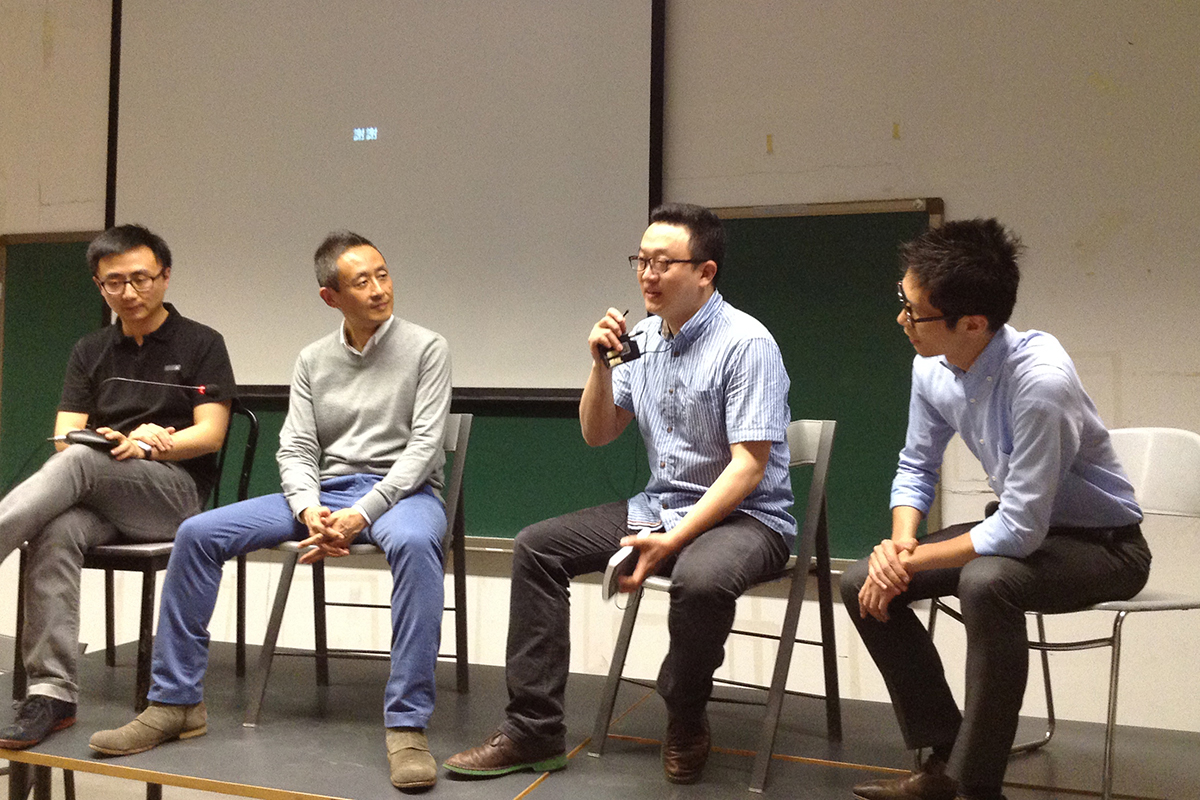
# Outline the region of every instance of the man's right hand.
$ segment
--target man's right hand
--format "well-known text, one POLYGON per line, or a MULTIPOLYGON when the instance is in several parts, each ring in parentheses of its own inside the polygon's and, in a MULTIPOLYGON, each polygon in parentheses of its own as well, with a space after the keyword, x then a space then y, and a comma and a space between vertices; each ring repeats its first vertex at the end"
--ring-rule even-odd
POLYGON ((874 548, 869 558, 869 579, 882 589, 899 592, 907 588, 911 576, 905 565, 919 543, 916 539, 904 540, 898 542, 892 539, 885 539, 874 548))
POLYGON ((620 351, 622 347, 619 337, 626 333, 626 323, 624 315, 615 308, 609 308, 606 314, 593 327, 588 338, 588 344, 594 361, 597 365, 607 369, 608 365, 605 354, 610 350, 620 351))
POLYGON ((336 553, 341 543, 341 535, 330 526, 332 512, 325 506, 310 506, 302 512, 301 519, 307 527, 309 536, 298 544, 303 548, 310 548, 301 555, 299 561, 306 564, 314 563, 336 553))

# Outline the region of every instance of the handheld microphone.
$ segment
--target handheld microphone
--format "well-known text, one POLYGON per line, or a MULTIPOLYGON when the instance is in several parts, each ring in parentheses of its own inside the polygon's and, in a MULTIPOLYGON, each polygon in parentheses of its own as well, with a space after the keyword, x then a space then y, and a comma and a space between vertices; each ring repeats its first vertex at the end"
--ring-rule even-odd
POLYGON ((114 376, 104 379, 100 385, 113 381, 137 384, 194 390, 201 395, 219 397, 221 386, 215 383, 196 385, 187 385, 114 376))
MULTIPOLYGON (((631 339, 628 332, 617 338, 622 345, 620 349, 608 349, 603 352, 604 363, 611 369, 617 365, 629 362, 639 358, 642 354, 637 342, 631 339)), ((626 310, 623 317, 627 317, 630 312, 626 310)))
POLYGON ((118 441, 109 439, 94 430, 89 429, 71 430, 64 435, 49 437, 49 441, 59 442, 64 441, 70 444, 82 444, 100 450, 110 451, 119 445, 118 441))

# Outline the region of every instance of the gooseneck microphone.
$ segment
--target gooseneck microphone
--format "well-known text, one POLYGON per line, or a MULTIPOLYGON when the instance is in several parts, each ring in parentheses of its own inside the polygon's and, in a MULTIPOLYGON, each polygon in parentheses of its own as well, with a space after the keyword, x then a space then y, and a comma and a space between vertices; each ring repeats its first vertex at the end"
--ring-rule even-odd
POLYGON ((215 397, 219 395, 221 387, 219 384, 213 383, 198 385, 188 385, 122 377, 112 376, 101 381, 101 385, 110 382, 119 382, 193 390, 202 395, 211 395, 215 397))
MULTIPOLYGON (((49 437, 50 441, 60 442, 64 441, 70 444, 79 444, 102 450, 112 450, 118 445, 117 441, 111 440, 91 429, 72 430, 64 435, 49 437)), ((140 379, 112 376, 101 381, 101 385, 110 382, 118 382, 183 389, 197 392, 199 395, 211 396, 215 399, 219 397, 220 385, 215 383, 196 385, 187 385, 140 379)), ((148 452, 152 449, 149 445, 141 441, 137 441, 138 446, 148 452)))

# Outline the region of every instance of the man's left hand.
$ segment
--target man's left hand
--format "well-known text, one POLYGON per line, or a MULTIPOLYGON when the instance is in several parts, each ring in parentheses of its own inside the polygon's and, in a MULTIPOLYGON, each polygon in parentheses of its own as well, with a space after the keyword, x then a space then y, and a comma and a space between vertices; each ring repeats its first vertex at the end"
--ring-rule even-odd
POLYGON ((858 596, 860 617, 865 619, 868 615, 883 623, 889 622, 889 617, 888 608, 891 602, 900 592, 899 588, 885 589, 868 579, 863 585, 858 596))
POLYGON ((138 440, 125 435, 108 427, 98 427, 95 432, 102 434, 111 441, 119 442, 110 452, 111 457, 119 461, 130 459, 144 459, 149 458, 150 452, 140 444, 138 440))
POLYGON ((328 557, 341 557, 349 555, 349 547, 357 536, 366 526, 366 519, 354 509, 346 508, 324 515, 323 520, 327 532, 319 538, 311 537, 303 543, 315 545, 315 549, 308 550, 300 558, 300 563, 313 563, 328 557))
POLYGON ((620 541, 620 546, 633 546, 638 552, 638 561, 633 571, 629 576, 620 578, 619 587, 620 592, 633 592, 638 590, 646 579, 656 573, 660 564, 675 554, 682 548, 682 544, 670 532, 664 533, 653 533, 647 536, 626 536, 620 541))

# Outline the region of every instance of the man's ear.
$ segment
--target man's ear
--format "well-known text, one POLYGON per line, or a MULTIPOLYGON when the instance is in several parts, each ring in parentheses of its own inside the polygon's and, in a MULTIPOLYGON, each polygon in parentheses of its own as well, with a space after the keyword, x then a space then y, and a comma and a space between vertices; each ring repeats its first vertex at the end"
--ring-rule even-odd
POLYGON ((973 335, 986 335, 990 333, 988 320, 985 315, 968 315, 961 318, 962 330, 973 335))
POLYGON ((321 287, 319 290, 319 295, 326 305, 332 308, 338 309, 339 308, 337 292, 327 287, 321 287))
POLYGON ((716 262, 711 260, 703 262, 700 266, 701 276, 710 284, 714 282, 718 268, 716 262))

